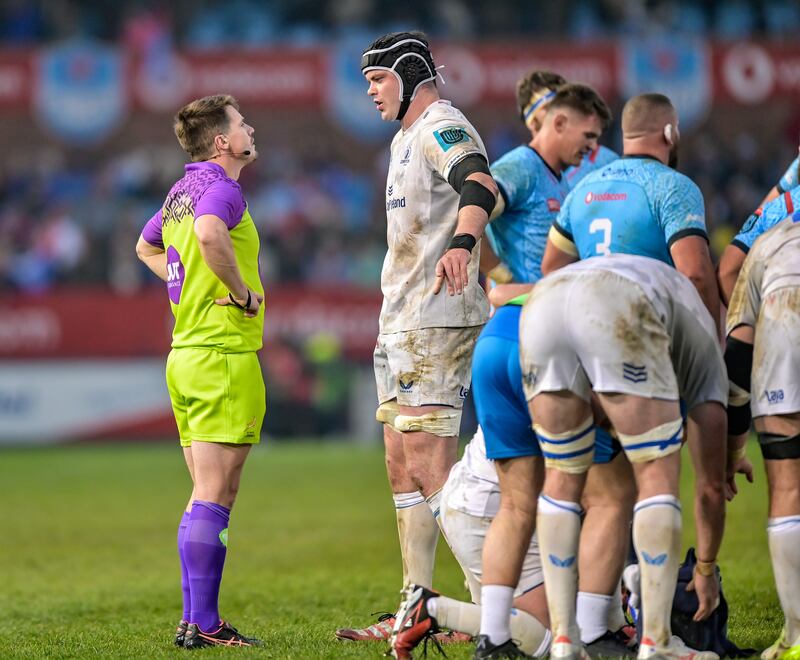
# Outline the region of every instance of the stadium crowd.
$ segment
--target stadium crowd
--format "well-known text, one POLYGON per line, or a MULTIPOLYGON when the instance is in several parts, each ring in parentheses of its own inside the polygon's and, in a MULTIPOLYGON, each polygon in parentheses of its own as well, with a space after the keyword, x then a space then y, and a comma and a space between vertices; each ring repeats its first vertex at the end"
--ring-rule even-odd
POLYGON ((315 2, 310 0, 261 3, 254 0, 238 0, 222 4, 207 0, 200 2, 181 0, 166 5, 152 1, 92 2, 87 0, 31 1, 16 0, 4 3, 0 13, 0 36, 7 44, 29 44, 80 35, 144 45, 171 39, 192 47, 259 46, 282 41, 303 45, 315 44, 334 36, 361 35, 401 24, 423 24, 432 26, 431 37, 482 39, 512 35, 536 36, 540 34, 584 38, 679 32, 737 38, 761 34, 773 38, 790 37, 800 26, 800 8, 790 0, 706 0, 702 2, 657 0, 638 1, 622 0, 572 0, 556 3, 534 3, 517 0, 493 4, 456 0, 431 3, 415 0, 389 6, 369 0, 315 2))
MULTIPOLYGON (((161 203, 165 183, 184 163, 174 148, 150 144, 96 159, 76 157, 58 149, 44 147, 13 163, 7 161, 0 175, 0 285, 4 290, 43 291, 57 284, 109 284, 123 293, 158 283, 143 270, 129 251, 130 238, 138 233, 142 219, 161 203)), ((262 239, 262 273, 267 283, 325 283, 377 287, 385 248, 381 166, 356 170, 344 164, 295 155, 286 143, 280 151, 263 156, 254 172, 243 175, 249 190, 255 221, 262 239)), ((791 161, 795 148, 789 139, 771 143, 744 132, 732 144, 715 133, 713 127, 703 127, 699 132, 687 135, 682 147, 680 169, 698 183, 706 200, 708 225, 715 258, 782 173, 781 164, 791 161)), ((494 159, 515 145, 516 135, 500 128, 485 135, 489 157, 494 159)), ((602 141, 618 149, 614 139, 602 141)))

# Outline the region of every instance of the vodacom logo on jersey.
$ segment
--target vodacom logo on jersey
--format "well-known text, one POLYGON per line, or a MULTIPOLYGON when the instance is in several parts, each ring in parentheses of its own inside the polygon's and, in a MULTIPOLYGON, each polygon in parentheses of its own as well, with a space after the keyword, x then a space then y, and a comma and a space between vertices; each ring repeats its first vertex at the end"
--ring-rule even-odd
POLYGON ((589 204, 593 202, 618 201, 623 201, 627 200, 627 193, 596 193, 588 192, 585 197, 585 203, 589 204))

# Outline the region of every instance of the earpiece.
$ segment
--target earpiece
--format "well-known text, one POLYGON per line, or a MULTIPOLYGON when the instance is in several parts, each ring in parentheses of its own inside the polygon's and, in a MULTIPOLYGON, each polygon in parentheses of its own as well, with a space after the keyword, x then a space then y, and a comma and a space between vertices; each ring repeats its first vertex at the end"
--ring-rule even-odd
POLYGON ((668 145, 673 146, 675 141, 673 130, 673 125, 669 123, 664 126, 663 132, 664 138, 668 145))

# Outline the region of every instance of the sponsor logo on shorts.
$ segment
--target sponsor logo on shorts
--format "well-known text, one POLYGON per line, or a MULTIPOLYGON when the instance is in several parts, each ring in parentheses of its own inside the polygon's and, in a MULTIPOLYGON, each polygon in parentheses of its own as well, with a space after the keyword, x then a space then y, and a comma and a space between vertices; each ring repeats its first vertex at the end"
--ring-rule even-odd
POLYGON ((434 131, 433 135, 444 152, 446 152, 453 146, 460 143, 470 141, 470 137, 462 127, 450 127, 434 131))
POLYGON ((770 405, 778 403, 784 400, 784 392, 781 388, 776 390, 765 390, 764 394, 767 401, 770 405))
POLYGON ((531 370, 523 374, 523 382, 526 386, 530 387, 534 386, 537 379, 537 374, 535 370, 531 370))
POLYGON ((253 417, 247 424, 245 427, 244 434, 247 437, 251 437, 255 435, 256 417, 253 417))
POLYGON ((593 202, 618 201, 623 201, 627 200, 627 193, 600 193, 598 194, 590 192, 585 197, 585 203, 589 204, 593 202))
POLYGON ((404 195, 402 198, 391 199, 386 201, 386 212, 400 208, 405 208, 406 204, 406 199, 404 195))
POLYGON ((398 383, 401 391, 409 393, 413 390, 414 380, 405 380, 405 382, 402 378, 398 378, 398 383))
POLYGON ((411 146, 408 146, 399 162, 400 162, 401 165, 406 165, 410 162, 411 150, 411 146))
POLYGON ((623 362, 623 377, 631 382, 638 383, 647 381, 646 365, 639 366, 623 362))
POLYGON ((466 399, 470 391, 468 387, 461 386, 459 392, 459 398, 463 400, 464 399, 466 399))
POLYGON ((559 212, 561 208, 561 204, 559 199, 553 198, 549 198, 546 200, 547 206, 549 211, 554 212, 559 212))

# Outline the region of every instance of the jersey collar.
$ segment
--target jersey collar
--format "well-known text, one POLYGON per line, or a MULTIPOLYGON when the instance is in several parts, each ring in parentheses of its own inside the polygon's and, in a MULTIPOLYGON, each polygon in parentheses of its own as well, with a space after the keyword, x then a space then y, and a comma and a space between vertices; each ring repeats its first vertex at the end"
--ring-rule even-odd
POLYGON ((217 163, 206 161, 202 161, 198 162, 193 162, 185 165, 185 171, 187 172, 204 170, 215 171, 227 177, 227 175, 223 167, 217 163))
POLYGON ((656 158, 656 157, 649 154, 629 154, 621 156, 624 159, 649 159, 654 160, 661 163, 660 159, 656 158))
POLYGON ((556 179, 556 180, 560 182, 562 177, 561 173, 556 173, 550 166, 547 162, 535 148, 529 144, 525 144, 525 146, 532 150, 552 174, 556 179))

